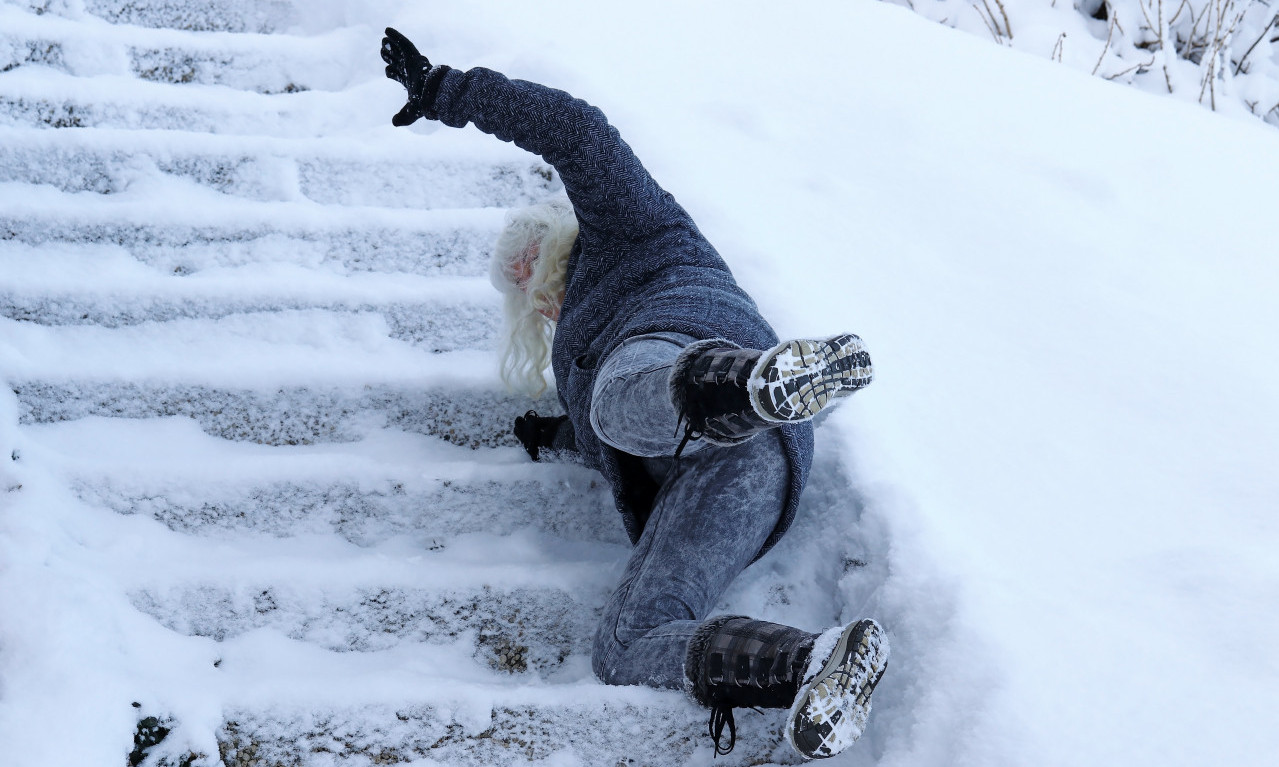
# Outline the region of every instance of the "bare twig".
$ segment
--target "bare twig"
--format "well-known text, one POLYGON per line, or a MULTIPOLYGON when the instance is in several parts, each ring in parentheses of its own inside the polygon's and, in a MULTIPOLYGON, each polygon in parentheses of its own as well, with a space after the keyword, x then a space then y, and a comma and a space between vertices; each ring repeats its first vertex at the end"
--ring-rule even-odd
POLYGON ((1146 22, 1147 28, 1154 30, 1157 34, 1158 25, 1151 19, 1145 2, 1139 2, 1138 5, 1146 22))
MULTIPOLYGON (((1002 43, 1002 40, 993 22, 993 18, 988 19, 986 14, 983 13, 981 9, 974 6, 979 16, 983 21, 992 35, 993 39, 998 43, 1002 43)), ((989 13, 988 8, 986 13, 989 13)))
MULTIPOLYGON (((1188 0, 1183 0, 1177 11, 1173 16, 1169 22, 1170 27, 1175 24, 1181 13, 1184 9, 1188 7, 1188 0)), ((1192 17, 1194 12, 1192 7, 1191 11, 1192 17)))
POLYGON ((1052 54, 1050 58, 1060 63, 1062 62, 1063 48, 1063 43, 1067 33, 1062 32, 1058 37, 1053 50, 1052 54))
POLYGON ((1235 74, 1239 75, 1248 57, 1279 19, 1279 14, 1276 14, 1261 31, 1257 38, 1249 47, 1240 59, 1236 67, 1235 74))
POLYGON ((1011 40, 1013 37, 1010 21, 1006 10, 1002 0, 994 0, 1001 13, 1004 23, 1004 27, 1007 33, 1007 37, 1011 40))
POLYGON ((1201 91, 1199 95, 1199 101, 1202 103, 1206 90, 1210 96, 1210 106, 1215 112, 1215 81, 1216 57, 1214 54, 1205 68, 1205 74, 1201 82, 1201 91))
POLYGON ((1228 83, 1231 74, 1227 58, 1233 37, 1240 22, 1246 14, 1251 1, 1240 11, 1234 0, 1212 0, 1203 15, 1206 20, 1203 42, 1205 49, 1201 63, 1202 78, 1199 99, 1201 103, 1206 92, 1212 109, 1216 110, 1217 81, 1221 80, 1224 88, 1228 83))
POLYGON ((1190 37, 1187 41, 1185 53, 1185 58, 1189 59, 1195 48, 1203 49, 1207 47, 1206 39, 1208 34, 1208 29, 1207 22, 1210 12, 1211 5, 1206 5, 1196 18, 1193 14, 1192 8, 1192 25, 1190 33, 1190 37), (1199 26, 1201 22, 1205 22, 1205 28, 1202 33, 1198 31, 1199 26))
POLYGON ((1111 80, 1112 81, 1135 70, 1144 68, 1148 69, 1154 65, 1156 61, 1156 57, 1152 54, 1151 61, 1136 64, 1122 71, 1108 75, 1103 76, 1103 79, 1111 80))
POLYGON ((1114 10, 1109 0, 1105 0, 1105 3, 1110 21, 1108 28, 1108 35, 1102 51, 1091 73, 1092 75, 1096 75, 1111 44, 1113 33, 1116 26, 1115 15, 1114 10))
POLYGON ((1007 14, 1001 0, 994 0, 1003 20, 1003 27, 1000 26, 1000 22, 995 16, 989 4, 989 0, 982 0, 982 6, 978 7, 974 4, 974 8, 982 18, 988 29, 992 34, 996 42, 1003 44, 1005 38, 1011 41, 1012 33, 1007 14))
POLYGON ((1153 0, 1149 8, 1144 0, 1139 0, 1138 5, 1145 19, 1147 27, 1155 33, 1159 48, 1152 60, 1152 65, 1158 62, 1165 77, 1165 82, 1169 93, 1173 91, 1171 81, 1168 59, 1168 55, 1170 32, 1170 24, 1165 16, 1163 0, 1153 0), (1152 19, 1150 13, 1153 9, 1156 13, 1156 18, 1152 19))

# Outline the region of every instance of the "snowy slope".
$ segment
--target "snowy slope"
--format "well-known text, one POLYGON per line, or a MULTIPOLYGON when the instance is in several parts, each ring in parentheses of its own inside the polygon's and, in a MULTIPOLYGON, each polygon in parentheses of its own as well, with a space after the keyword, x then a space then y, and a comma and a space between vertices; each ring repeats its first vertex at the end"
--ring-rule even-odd
MULTIPOLYGON (((887 625, 896 645, 866 741, 836 762, 848 764, 1266 764, 1279 744, 1269 713, 1279 708, 1278 526, 1279 393, 1269 331, 1278 326, 1273 227, 1279 141, 1270 130, 1087 78, 873 3, 592 6, 570 3, 311 5, 233 0, 202 4, 89 1, 1 5, 0 112, 0 375, 18 394, 0 401, 5 493, 0 498, 0 739, 15 765, 120 764, 141 717, 173 717, 173 732, 150 760, 199 752, 228 764, 432 763, 709 764, 701 714, 676 695, 595 684, 585 655, 591 622, 627 552, 598 478, 571 466, 530 465, 504 431, 527 405, 503 393, 492 372, 493 300, 480 275, 502 208, 553 188, 538 161, 473 131, 388 126, 400 96, 375 56, 382 25, 397 25, 438 62, 492 67, 566 88, 603 107, 660 181, 686 204, 784 335, 854 329, 869 341, 879 380, 822 425, 814 481, 792 534, 734 586, 722 607, 813 629, 870 612, 887 625)), ((776 715, 744 712, 733 764, 789 760, 775 739, 776 715)))

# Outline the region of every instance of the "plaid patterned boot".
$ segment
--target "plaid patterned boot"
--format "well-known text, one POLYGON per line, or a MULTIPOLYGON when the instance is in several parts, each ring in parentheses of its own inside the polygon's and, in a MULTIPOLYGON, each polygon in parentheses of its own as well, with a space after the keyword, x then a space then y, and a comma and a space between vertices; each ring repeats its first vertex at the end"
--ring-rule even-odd
POLYGON ((819 340, 799 339, 784 342, 766 351, 742 349, 723 339, 695 342, 680 353, 670 379, 671 398, 686 427, 684 440, 704 438, 716 445, 736 445, 773 426, 810 420, 835 399, 846 396, 868 385, 872 379, 871 361, 860 338, 852 333, 819 340))
POLYGON ((685 665, 686 678, 693 699, 712 710, 708 730, 717 754, 727 754, 733 749, 736 734, 733 707, 790 708, 785 731, 787 741, 805 758, 825 758, 840 752, 861 737, 870 709, 870 695, 882 675, 887 664, 888 644, 882 629, 874 621, 864 620, 814 636, 799 629, 740 616, 723 616, 706 621, 690 640, 685 665), (728 731, 727 744, 723 743, 725 727, 728 731))

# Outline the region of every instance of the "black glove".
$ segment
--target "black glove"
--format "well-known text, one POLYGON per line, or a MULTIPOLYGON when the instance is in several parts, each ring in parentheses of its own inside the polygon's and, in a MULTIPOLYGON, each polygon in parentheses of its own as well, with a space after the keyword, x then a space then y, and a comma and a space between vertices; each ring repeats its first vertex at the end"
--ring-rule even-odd
POLYGON ((386 64, 386 76, 404 86, 408 93, 407 103, 392 119, 393 125, 400 127, 409 125, 422 117, 434 118, 433 104, 441 82, 450 68, 443 66, 433 66, 428 59, 419 52, 411 41, 394 29, 387 27, 381 46, 381 55, 386 64))
POLYGON ((534 461, 538 460, 540 448, 553 448, 555 437, 560 427, 567 419, 566 415, 554 417, 541 417, 535 411, 531 410, 524 415, 515 419, 514 433, 534 461))

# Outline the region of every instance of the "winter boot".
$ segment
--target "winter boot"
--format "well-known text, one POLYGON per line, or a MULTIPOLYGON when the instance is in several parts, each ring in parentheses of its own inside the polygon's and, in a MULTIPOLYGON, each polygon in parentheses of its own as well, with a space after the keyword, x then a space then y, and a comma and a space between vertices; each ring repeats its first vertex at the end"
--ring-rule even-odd
POLYGON ((823 758, 835 755, 853 744, 864 731, 871 706, 870 696, 885 671, 889 654, 888 640, 879 624, 867 619, 827 631, 816 639, 803 681, 788 715, 785 731, 788 742, 802 755, 808 758, 823 758))
POLYGON ((785 733, 788 742, 805 758, 827 758, 852 744, 862 734, 870 708, 870 695, 886 667, 889 646, 881 628, 874 621, 865 620, 815 636, 795 628, 738 616, 725 616, 705 621, 690 640, 684 669, 692 698, 712 711, 708 730, 717 754, 729 754, 735 743, 736 732, 733 707, 790 708, 785 733), (724 728, 728 727, 728 745, 722 744, 724 728))
POLYGON ((738 445, 763 430, 785 423, 797 423, 811 419, 836 398, 846 396, 868 385, 872 379, 871 361, 860 338, 852 333, 821 340, 799 339, 782 343, 766 351, 742 349, 723 339, 696 342, 685 347, 677 359, 669 382, 672 401, 686 426, 685 441, 704 437, 714 445, 738 445))

